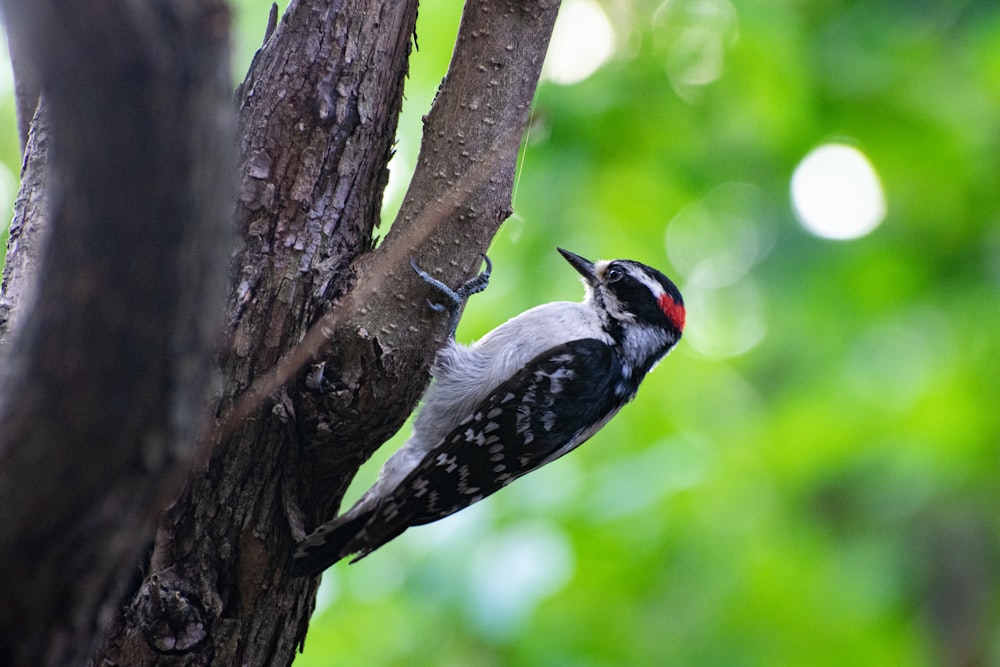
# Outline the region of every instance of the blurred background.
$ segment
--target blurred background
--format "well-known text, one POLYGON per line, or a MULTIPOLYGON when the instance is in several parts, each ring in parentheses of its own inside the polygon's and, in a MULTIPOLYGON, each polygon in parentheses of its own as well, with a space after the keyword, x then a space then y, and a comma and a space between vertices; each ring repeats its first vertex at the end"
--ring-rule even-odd
MULTIPOLYGON (((529 306, 583 295, 577 275, 554 251, 558 244, 592 259, 633 258, 658 267, 676 280, 688 304, 688 327, 678 349, 646 380, 636 400, 584 447, 457 516, 409 532, 357 565, 338 564, 327 573, 303 655, 295 665, 1000 665, 1000 3, 980 1, 564 0, 521 160, 511 217, 489 251, 495 267, 491 288, 470 302, 457 337, 467 343, 529 306)), ((385 210, 386 226, 397 209, 419 149, 420 121, 446 68, 460 16, 460 1, 424 2, 385 210)), ((9 75, 3 69, 0 206, 9 211, 19 167, 9 75)), ((238 1, 236 78, 241 78, 264 32, 267 2, 238 1)), ((408 428, 359 474, 352 496, 358 496, 408 428)))

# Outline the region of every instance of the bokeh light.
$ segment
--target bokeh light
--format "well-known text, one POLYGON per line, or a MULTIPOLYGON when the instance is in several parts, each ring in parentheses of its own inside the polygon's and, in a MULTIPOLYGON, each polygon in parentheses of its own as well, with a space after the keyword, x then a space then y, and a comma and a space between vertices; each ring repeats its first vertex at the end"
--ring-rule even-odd
POLYGON ((471 606, 472 618, 484 634, 504 638, 526 621, 539 602, 560 589, 570 580, 574 566, 573 549, 566 535, 554 522, 536 520, 521 522, 480 542, 474 551, 468 579, 471 590, 471 606))
POLYGON ((878 175, 868 158, 854 146, 830 142, 814 149, 796 166, 791 183, 791 196, 796 217, 805 229, 820 237, 839 240, 853 239, 867 235, 880 225, 886 214, 886 201, 878 175))
POLYGON ((654 23, 658 26, 657 35, 666 41, 666 69, 673 90, 682 99, 689 102, 697 102, 703 87, 718 80, 724 73, 726 48, 738 37, 738 17, 735 7, 727 0, 669 0, 660 5, 654 15, 654 23))
POLYGON ((761 342, 767 332, 760 291, 750 275, 752 269, 768 256, 775 244, 775 230, 771 222, 773 214, 764 191, 748 183, 731 182, 716 187, 698 201, 681 209, 667 227, 665 242, 667 254, 683 282, 682 288, 688 311, 688 323, 684 341, 701 354, 714 358, 725 358, 743 354, 761 342))
POLYGON ((685 342, 698 352, 710 358, 720 359, 744 354, 763 341, 767 328, 760 291, 753 280, 746 279, 720 289, 707 289, 692 285, 684 287, 684 296, 688 314, 688 325, 685 331, 685 342))
POLYGON ((552 82, 565 85, 577 83, 587 78, 601 67, 613 55, 615 43, 614 34, 610 21, 601 7, 592 0, 567 0, 561 7, 551 39, 547 56, 543 68, 543 77, 552 82))
POLYGON ((699 201, 682 209, 668 225, 665 240, 667 254, 672 264, 686 282, 707 288, 718 288, 730 285, 740 280, 771 251, 774 243, 774 230, 770 223, 772 215, 764 194, 758 187, 744 183, 726 183, 715 188, 699 201))

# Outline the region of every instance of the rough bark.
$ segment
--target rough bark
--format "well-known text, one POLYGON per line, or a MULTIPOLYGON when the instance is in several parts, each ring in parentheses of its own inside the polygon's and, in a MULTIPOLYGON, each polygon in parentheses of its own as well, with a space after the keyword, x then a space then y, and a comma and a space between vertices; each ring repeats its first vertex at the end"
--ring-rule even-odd
MULTIPOLYGON (((4 7, 8 25, 28 46, 46 95, 49 122, 47 162, 29 158, 20 212, 33 216, 46 209, 47 243, 42 243, 37 275, 18 284, 35 284, 33 301, 18 304, 17 332, 5 359, 0 414, 0 574, 5 589, 0 610, 0 664, 70 664, 82 662, 107 624, 151 534, 153 519, 188 467, 201 417, 224 290, 235 132, 231 117, 220 112, 230 99, 224 57, 228 43, 226 7, 213 2, 62 2, 10 0, 4 7), (41 192, 45 205, 31 199, 41 192)), ((44 220, 21 221, 19 239, 27 241, 44 220)))
MULTIPOLYGON (((402 424, 426 383, 428 367, 443 338, 446 318, 425 308, 428 287, 413 277, 409 257, 446 282, 457 283, 473 275, 491 238, 508 214, 517 148, 559 3, 552 2, 468 2, 452 64, 428 118, 417 171, 392 230, 378 249, 372 250, 416 13, 416 0, 294 1, 267 37, 238 93, 241 138, 236 226, 243 245, 233 258, 226 333, 221 352, 222 383, 215 418, 202 430, 199 457, 182 492, 160 519, 152 552, 107 634, 96 659, 111 664, 288 664, 304 638, 318 580, 290 578, 284 570, 295 540, 333 514, 358 466, 402 424)), ((76 447, 73 437, 60 433, 58 448, 76 447)), ((101 573, 106 577, 131 570, 124 565, 101 573)), ((146 482, 161 493, 164 487, 147 475, 146 482)), ((106 500, 116 510, 120 494, 106 500)), ((118 479, 108 484, 121 493, 118 479)))
POLYGON ((0 292, 0 355, 7 353, 11 342, 10 332, 14 330, 34 300, 34 280, 44 244, 47 221, 48 181, 45 168, 48 162, 49 140, 48 113, 42 108, 35 119, 25 144, 19 194, 14 203, 14 214, 8 230, 8 247, 3 270, 3 280, 0 292))

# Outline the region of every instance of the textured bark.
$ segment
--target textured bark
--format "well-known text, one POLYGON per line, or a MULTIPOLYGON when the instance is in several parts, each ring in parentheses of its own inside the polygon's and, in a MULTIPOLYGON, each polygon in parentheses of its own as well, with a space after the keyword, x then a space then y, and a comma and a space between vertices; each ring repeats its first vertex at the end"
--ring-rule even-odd
MULTIPOLYGON (((558 6, 555 2, 468 2, 452 64, 428 117, 417 170, 394 227, 377 250, 372 248, 399 108, 417 0, 293 1, 280 22, 272 26, 237 96, 241 137, 236 224, 243 245, 232 258, 227 327, 221 351, 221 386, 215 415, 200 436, 200 455, 181 492, 160 519, 151 553, 106 635, 96 660, 110 664, 288 664, 304 637, 319 580, 288 577, 285 570, 295 540, 333 514, 358 466, 403 423, 428 380, 427 369, 443 339, 447 318, 425 308, 429 291, 408 266, 411 257, 445 282, 458 283, 477 272, 485 248, 508 213, 517 150, 558 6)), ((75 446, 63 433, 59 447, 75 446)), ((150 489, 166 490, 146 476, 150 489)), ((117 512, 117 495, 107 505, 117 512)), ((130 572, 128 565, 108 572, 130 572)))
POLYGON ((50 129, 37 128, 19 203, 20 222, 11 288, 23 290, 7 299, 35 298, 17 305, 16 329, 3 364, 4 382, 0 405, 0 577, 5 591, 0 606, 0 664, 72 664, 84 661, 114 614, 165 500, 174 495, 195 451, 224 291, 235 132, 231 116, 220 112, 230 101, 225 63, 228 18, 225 7, 212 2, 53 2, 42 0, 10 1, 4 7, 8 26, 29 46, 45 93, 50 129), (36 276, 28 276, 33 261, 25 253, 45 225, 49 227, 36 276), (47 159, 38 151, 48 143, 47 159))
POLYGON ((34 121, 25 146, 20 190, 14 205, 14 214, 9 228, 8 247, 3 270, 3 282, 0 291, 0 354, 7 353, 11 342, 10 332, 16 329, 19 321, 29 309, 34 299, 34 283, 47 229, 47 181, 45 168, 48 162, 49 148, 48 113, 42 108, 34 121))

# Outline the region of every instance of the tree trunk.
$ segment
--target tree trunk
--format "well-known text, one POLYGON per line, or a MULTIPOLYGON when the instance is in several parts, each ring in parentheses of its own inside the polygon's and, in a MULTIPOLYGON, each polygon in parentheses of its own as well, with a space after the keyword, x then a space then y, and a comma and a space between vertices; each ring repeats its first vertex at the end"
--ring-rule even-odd
POLYGON ((303 640, 319 579, 289 578, 285 568, 295 540, 334 514, 357 467, 401 425, 419 397, 448 319, 424 307, 429 290, 409 269, 411 257, 444 282, 456 284, 476 273, 484 250, 507 215, 518 149, 558 2, 468 2, 447 78, 428 116, 416 174, 389 235, 373 248, 417 9, 415 0, 292 1, 280 22, 273 23, 238 93, 238 189, 231 187, 234 112, 226 93, 227 8, 214 0, 126 2, 6 0, 5 13, 19 44, 47 44, 30 55, 44 98, 30 138, 0 303, 0 335, 7 351, 0 408, 0 580, 8 582, 0 608, 0 664, 288 664, 303 640), (234 215, 239 248, 231 257, 228 302, 222 300, 225 234, 234 215), (214 348, 222 382, 210 382, 214 348), (225 334, 217 344, 218 323, 225 318, 225 334))

